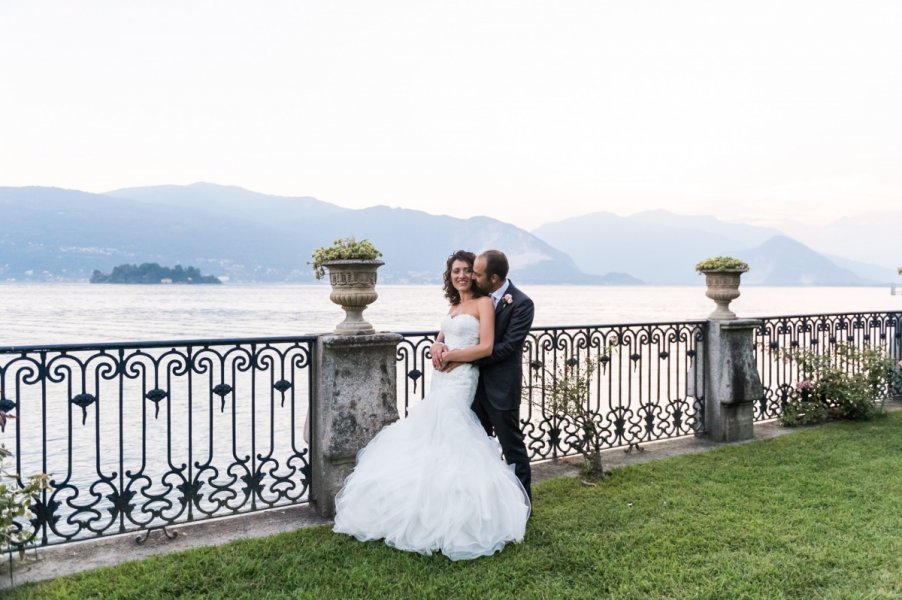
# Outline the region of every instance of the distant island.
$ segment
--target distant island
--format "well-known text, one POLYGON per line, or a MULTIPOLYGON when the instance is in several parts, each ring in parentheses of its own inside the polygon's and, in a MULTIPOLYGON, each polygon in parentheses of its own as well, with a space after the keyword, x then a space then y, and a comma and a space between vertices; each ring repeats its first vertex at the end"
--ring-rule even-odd
POLYGON ((117 265, 110 274, 104 274, 98 270, 94 270, 89 283, 145 284, 222 284, 221 280, 214 276, 205 276, 201 274, 200 270, 192 266, 184 267, 177 265, 173 268, 164 267, 156 263, 144 263, 140 265, 128 264, 117 265))

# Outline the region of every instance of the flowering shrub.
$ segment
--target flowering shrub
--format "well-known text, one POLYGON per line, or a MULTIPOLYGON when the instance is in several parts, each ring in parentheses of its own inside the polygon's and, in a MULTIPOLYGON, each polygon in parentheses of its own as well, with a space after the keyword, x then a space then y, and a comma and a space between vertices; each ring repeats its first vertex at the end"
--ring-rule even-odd
POLYGON ((784 359, 796 362, 800 379, 795 384, 797 394, 786 399, 781 418, 782 425, 790 426, 823 422, 829 419, 868 420, 882 410, 882 400, 902 388, 902 361, 895 361, 883 349, 869 348, 862 350, 850 345, 839 344, 829 353, 818 353, 808 350, 784 352, 784 359))

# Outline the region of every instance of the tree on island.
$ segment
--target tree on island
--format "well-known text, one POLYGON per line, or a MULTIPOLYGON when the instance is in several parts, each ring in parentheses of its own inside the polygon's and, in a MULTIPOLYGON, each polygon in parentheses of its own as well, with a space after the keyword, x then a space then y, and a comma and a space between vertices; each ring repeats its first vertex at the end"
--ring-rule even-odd
POLYGON ((104 274, 98 270, 94 270, 90 279, 91 283, 159 284, 163 282, 177 284, 219 284, 223 283, 215 276, 205 276, 201 274, 200 270, 192 266, 184 267, 177 265, 173 268, 164 267, 156 263, 144 263, 140 265, 126 264, 115 266, 111 274, 104 274))

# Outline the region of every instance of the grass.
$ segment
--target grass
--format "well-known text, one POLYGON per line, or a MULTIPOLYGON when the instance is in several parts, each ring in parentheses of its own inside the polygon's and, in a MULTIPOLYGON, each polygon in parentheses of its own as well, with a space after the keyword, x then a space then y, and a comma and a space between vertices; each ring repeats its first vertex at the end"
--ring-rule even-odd
POLYGON ((679 599, 704 598, 902 598, 902 412, 869 422, 832 424, 773 439, 619 469, 595 488, 571 479, 550 480, 535 488, 535 507, 525 541, 489 558, 455 563, 439 555, 427 557, 392 550, 378 542, 360 543, 320 527, 148 559, 18 588, 7 593, 9 598, 72 599, 97 598, 437 598, 670 598, 679 599))

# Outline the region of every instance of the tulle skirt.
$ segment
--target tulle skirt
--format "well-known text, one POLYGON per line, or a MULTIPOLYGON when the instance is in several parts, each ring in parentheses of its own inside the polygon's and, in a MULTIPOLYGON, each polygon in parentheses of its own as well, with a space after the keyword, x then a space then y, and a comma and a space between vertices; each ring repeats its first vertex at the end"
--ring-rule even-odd
POLYGON ((428 554, 438 550, 453 560, 471 559, 496 553, 508 542, 518 542, 523 539, 531 505, 512 468, 502 461, 499 443, 487 435, 469 406, 475 389, 476 368, 463 366, 448 374, 436 373, 430 393, 406 418, 387 426, 358 454, 356 467, 337 496, 334 531, 351 535, 362 541, 384 539, 386 544, 402 550, 428 554))

